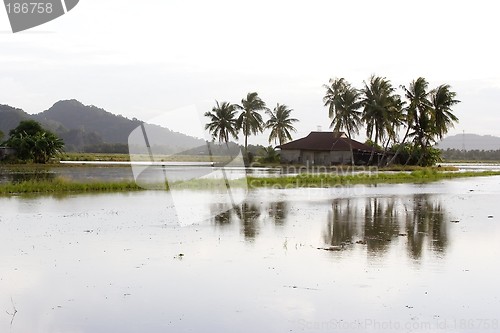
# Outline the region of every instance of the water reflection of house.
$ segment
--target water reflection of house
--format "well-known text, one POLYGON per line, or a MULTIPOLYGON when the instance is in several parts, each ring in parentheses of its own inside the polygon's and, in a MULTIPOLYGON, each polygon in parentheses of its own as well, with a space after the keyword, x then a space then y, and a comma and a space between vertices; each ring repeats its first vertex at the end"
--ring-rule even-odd
POLYGON ((0 147, 0 160, 1 160, 10 155, 14 155, 16 151, 15 150, 15 149, 8 147, 0 147))
POLYGON ((355 164, 367 164, 372 153, 374 154, 372 162, 376 163, 379 159, 383 158, 383 153, 376 149, 367 145, 348 138, 344 132, 311 132, 307 137, 295 140, 277 147, 281 149, 280 155, 281 157, 281 163, 290 164, 319 165, 327 166, 341 164, 351 164, 351 153, 350 146, 353 149, 355 164))

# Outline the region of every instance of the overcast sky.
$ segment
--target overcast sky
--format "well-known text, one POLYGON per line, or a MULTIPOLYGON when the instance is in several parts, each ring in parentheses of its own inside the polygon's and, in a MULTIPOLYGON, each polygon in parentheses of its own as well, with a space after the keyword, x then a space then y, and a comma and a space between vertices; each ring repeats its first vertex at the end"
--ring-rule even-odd
MULTIPOLYGON (((399 1, 395 0, 321 1, 264 1, 148 0, 138 1, 116 0, 80 0, 80 4, 67 14, 51 22, 24 32, 12 34, 5 10, 0 9, 0 103, 18 107, 30 113, 37 113, 47 109, 58 100, 75 98, 86 104, 92 104, 117 114, 147 120, 173 109, 216 99, 238 103, 249 92, 256 91, 270 107, 282 102, 294 109, 294 116, 300 120, 296 137, 303 136, 320 126, 326 131, 330 123, 327 111, 322 102, 323 86, 331 77, 344 77, 358 88, 372 74, 386 76, 397 87, 421 76, 427 78, 431 87, 444 83, 451 84, 462 102, 455 109, 460 122, 450 134, 467 133, 499 135, 500 76, 498 34, 500 30, 499 6, 496 1, 399 1)), ((267 135, 250 139, 250 143, 266 143, 267 135)), ((180 126, 190 126, 189 122, 182 121, 180 126)))

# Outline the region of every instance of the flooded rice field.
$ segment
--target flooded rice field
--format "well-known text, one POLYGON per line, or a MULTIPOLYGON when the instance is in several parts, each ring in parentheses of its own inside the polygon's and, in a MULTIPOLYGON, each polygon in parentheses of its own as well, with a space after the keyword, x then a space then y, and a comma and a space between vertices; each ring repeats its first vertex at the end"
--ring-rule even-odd
MULTIPOLYGON (((100 181, 134 181, 134 172, 129 162, 76 161, 78 162, 65 161, 61 166, 53 167, 48 166, 42 169, 12 169, 0 168, 0 184, 11 182, 19 182, 29 180, 48 180, 59 178, 71 181, 85 182, 100 181)), ((277 168, 254 168, 226 167, 225 171, 229 179, 239 179, 247 176, 262 177, 296 176, 309 171, 306 167, 295 167, 291 166, 283 169, 277 168)), ((151 166, 142 176, 155 180, 166 170, 173 179, 191 177, 194 173, 209 174, 214 171, 212 167, 202 166, 195 167, 179 166, 177 167, 172 165, 164 166, 160 165, 151 166)), ((460 172, 469 171, 500 171, 500 164, 496 163, 441 163, 442 166, 447 166, 456 167, 460 172)), ((320 169, 313 171, 317 174, 322 172, 326 172, 330 173, 335 172, 342 175, 364 173, 376 174, 377 167, 369 167, 354 171, 350 171, 339 166, 338 169, 320 169)), ((383 171, 386 173, 394 173, 389 171, 383 171)))
MULTIPOLYGON (((0 198, 0 332, 352 332, 497 332, 500 325, 500 299, 498 259, 500 252, 500 177, 453 180, 426 184, 364 185, 326 189, 259 189, 250 191, 245 201, 226 212, 219 213, 216 199, 192 202, 193 214, 199 209, 217 212, 208 220, 194 224, 179 224, 169 192, 147 191, 134 193, 0 198)), ((185 198, 210 197, 212 193, 184 191, 185 198)))

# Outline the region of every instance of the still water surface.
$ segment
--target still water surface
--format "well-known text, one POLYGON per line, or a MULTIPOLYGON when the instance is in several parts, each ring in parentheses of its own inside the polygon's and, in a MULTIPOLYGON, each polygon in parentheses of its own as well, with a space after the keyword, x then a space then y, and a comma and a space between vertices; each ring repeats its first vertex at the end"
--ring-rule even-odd
MULTIPOLYGON (((59 197, 0 197, 0 332, 313 332, 495 332, 499 330, 500 295, 498 258, 500 254, 500 176, 418 184, 360 186, 326 189, 252 190, 243 204, 202 223, 182 227, 177 224, 172 200, 167 192, 151 191, 122 194, 79 195, 59 197)), ((205 200, 203 209, 217 210, 217 201, 205 200)), ((185 191, 186 200, 201 193, 185 191)))

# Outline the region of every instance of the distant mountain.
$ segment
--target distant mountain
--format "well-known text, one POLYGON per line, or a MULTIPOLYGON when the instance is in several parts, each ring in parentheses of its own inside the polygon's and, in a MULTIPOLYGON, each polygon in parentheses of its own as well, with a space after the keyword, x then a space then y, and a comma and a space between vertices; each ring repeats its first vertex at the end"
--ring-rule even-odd
POLYGON ((9 131, 17 126, 21 120, 30 119, 30 115, 20 109, 15 108, 7 105, 0 104, 0 129, 5 135, 4 139, 7 139, 9 131))
MULTIPOLYGON (((141 125, 142 121, 135 119, 131 119, 111 113, 95 106, 87 106, 76 100, 64 100, 56 103, 49 109, 34 115, 28 114, 22 110, 5 105, 0 105, 0 128, 7 137, 9 131, 17 126, 22 119, 33 119, 40 122, 44 127, 54 132, 64 140, 66 151, 84 151, 97 152, 102 151, 103 147, 126 152, 129 136, 132 131, 141 125)), ((148 125, 148 130, 152 131, 156 136, 163 138, 162 149, 167 153, 171 151, 179 151, 185 148, 187 149, 205 144, 203 140, 179 133, 157 125, 148 125)))
POLYGON ((445 138, 437 144, 437 148, 447 150, 445 149, 472 150, 500 150, 500 137, 493 136, 489 135, 465 134, 456 134, 458 135, 450 136, 445 138))
POLYGON ((76 100, 66 100, 55 103, 52 107, 45 111, 34 116, 36 120, 46 123, 60 124, 67 129, 80 129, 86 132, 95 132, 102 138, 104 142, 113 143, 126 143, 130 132, 142 123, 137 120, 131 120, 124 117, 115 115, 95 106, 86 106, 76 100))

